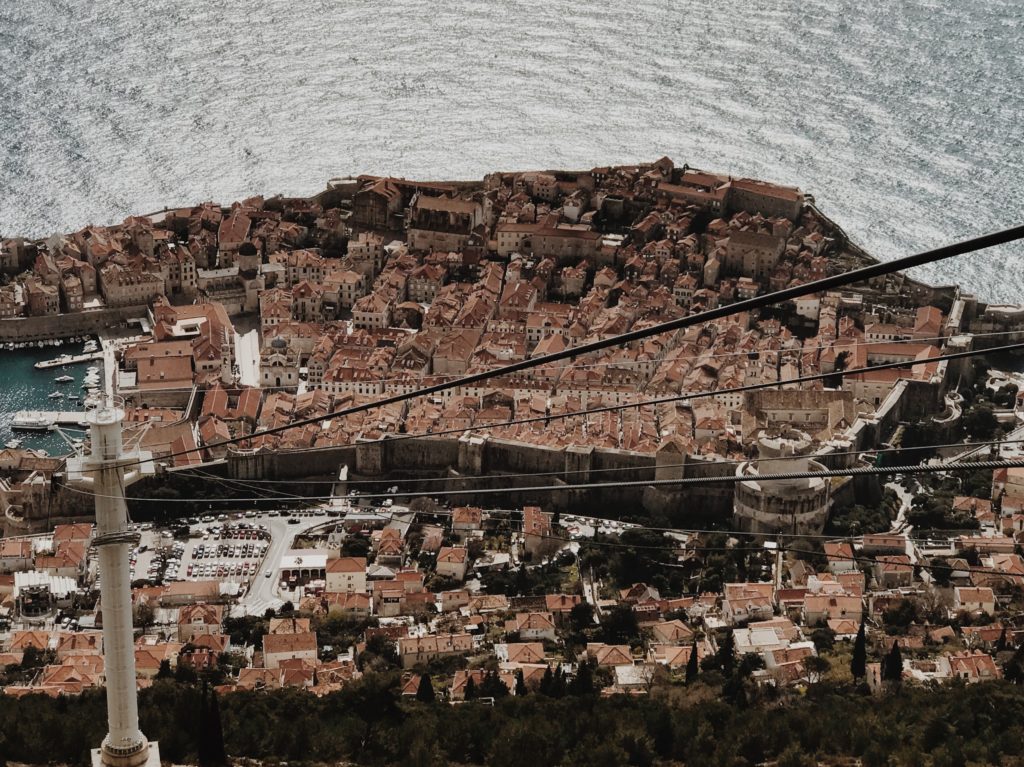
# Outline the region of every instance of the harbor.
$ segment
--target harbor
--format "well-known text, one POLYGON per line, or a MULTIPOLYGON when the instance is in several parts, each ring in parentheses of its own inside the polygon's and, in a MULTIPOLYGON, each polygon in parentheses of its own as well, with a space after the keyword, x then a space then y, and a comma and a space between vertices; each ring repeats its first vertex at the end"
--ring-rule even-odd
POLYGON ((0 348, 0 357, 5 371, 4 386, 0 391, 0 442, 4 447, 40 450, 54 456, 65 455, 71 452, 74 438, 81 437, 85 419, 84 404, 90 392, 102 387, 102 350, 87 351, 82 346, 88 339, 64 344, 69 357, 89 357, 90 366, 71 364, 58 366, 43 364, 51 361, 56 351, 48 346, 31 346, 15 349, 0 348))

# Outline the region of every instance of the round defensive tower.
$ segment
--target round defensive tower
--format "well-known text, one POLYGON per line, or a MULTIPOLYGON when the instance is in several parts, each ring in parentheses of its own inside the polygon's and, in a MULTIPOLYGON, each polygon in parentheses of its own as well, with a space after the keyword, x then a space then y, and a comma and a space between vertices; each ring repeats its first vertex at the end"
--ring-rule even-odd
POLYGON ((794 430, 775 434, 762 431, 758 436, 758 459, 742 463, 737 470, 737 475, 744 478, 735 484, 734 521, 738 529, 757 534, 769 535, 781 533, 796 534, 821 534, 827 520, 831 499, 831 484, 828 477, 810 477, 786 479, 761 479, 765 475, 788 474, 802 474, 825 471, 826 467, 809 456, 812 440, 806 433, 794 430))

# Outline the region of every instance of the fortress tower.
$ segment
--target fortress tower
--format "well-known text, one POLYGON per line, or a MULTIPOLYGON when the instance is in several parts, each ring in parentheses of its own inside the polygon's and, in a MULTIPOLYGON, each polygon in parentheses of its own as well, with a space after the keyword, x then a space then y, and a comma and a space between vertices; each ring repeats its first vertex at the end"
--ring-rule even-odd
POLYGON ((820 534, 826 523, 831 502, 831 486, 829 477, 811 477, 792 479, 760 479, 762 475, 797 473, 809 473, 825 471, 826 467, 809 456, 811 438, 803 432, 790 430, 775 436, 763 431, 758 436, 759 460, 745 462, 738 467, 737 475, 745 478, 735 484, 734 521, 738 529, 748 532, 769 535, 777 533, 800 534, 820 534))

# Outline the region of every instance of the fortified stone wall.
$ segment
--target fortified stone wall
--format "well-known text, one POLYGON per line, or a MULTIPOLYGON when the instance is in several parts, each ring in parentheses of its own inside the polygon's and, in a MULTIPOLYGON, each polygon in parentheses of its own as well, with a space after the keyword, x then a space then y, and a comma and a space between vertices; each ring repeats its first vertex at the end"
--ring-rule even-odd
POLYGON ((148 309, 146 305, 99 309, 58 315, 14 318, 0 320, 0 343, 61 339, 79 335, 95 333, 105 328, 122 323, 128 320, 146 316, 148 309))

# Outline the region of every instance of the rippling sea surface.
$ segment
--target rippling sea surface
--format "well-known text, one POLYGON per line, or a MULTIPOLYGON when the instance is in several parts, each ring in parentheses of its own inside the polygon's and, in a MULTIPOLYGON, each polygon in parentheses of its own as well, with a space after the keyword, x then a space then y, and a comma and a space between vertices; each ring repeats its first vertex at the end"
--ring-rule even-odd
MULTIPOLYGON (((494 169, 570 168, 671 156, 677 163, 802 186, 856 240, 883 260, 1024 221, 1024 1, 905 0, 674 0, 628 3, 367 1, 288 3, 272 0, 180 0, 67 2, 0 0, 0 233, 42 235, 208 198, 226 202, 256 193, 313 194, 332 176, 364 172, 438 178, 477 178, 494 169)), ((959 282, 985 299, 1024 300, 1024 247, 1007 247, 918 270, 917 275, 935 282, 959 282)))

